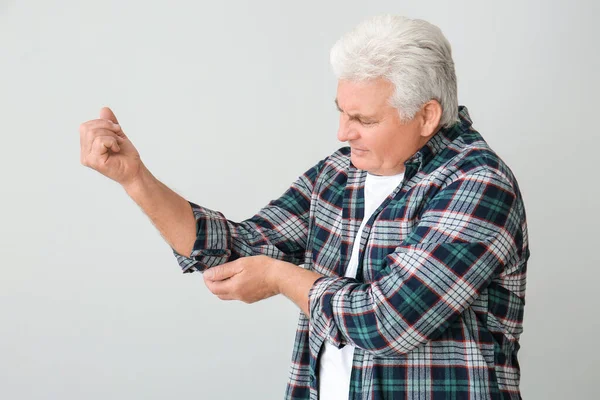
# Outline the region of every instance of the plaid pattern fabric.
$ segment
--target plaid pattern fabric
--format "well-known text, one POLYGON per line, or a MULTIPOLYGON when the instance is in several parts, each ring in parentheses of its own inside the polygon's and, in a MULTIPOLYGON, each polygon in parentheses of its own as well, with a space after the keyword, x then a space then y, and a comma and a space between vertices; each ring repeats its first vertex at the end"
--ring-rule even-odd
POLYGON ((353 242, 364 215, 364 187, 366 172, 352 166, 349 147, 342 148, 307 171, 279 198, 271 202, 250 219, 237 223, 227 220, 222 214, 191 203, 197 221, 198 235, 191 255, 187 257, 173 251, 184 272, 200 271, 245 256, 261 254, 300 265, 324 275, 316 281, 309 293, 310 318, 300 313, 285 399, 318 399, 318 358, 325 339, 339 348, 347 344, 355 345, 349 399, 519 399, 520 368, 517 358, 523 318, 527 261, 529 254, 525 212, 517 182, 510 170, 473 128, 467 109, 461 105, 457 124, 440 131, 406 163, 404 180, 380 206, 366 223, 359 243, 353 242), (361 246, 357 279, 343 277, 354 244, 361 246))

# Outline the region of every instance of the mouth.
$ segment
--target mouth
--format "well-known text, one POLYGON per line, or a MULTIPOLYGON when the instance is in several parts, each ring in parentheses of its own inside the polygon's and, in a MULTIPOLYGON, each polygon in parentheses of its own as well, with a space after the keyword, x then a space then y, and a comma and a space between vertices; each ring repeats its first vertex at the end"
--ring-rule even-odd
POLYGON ((354 153, 359 154, 363 154, 367 152, 367 150, 366 149, 362 149, 353 147, 351 147, 351 151, 354 153))

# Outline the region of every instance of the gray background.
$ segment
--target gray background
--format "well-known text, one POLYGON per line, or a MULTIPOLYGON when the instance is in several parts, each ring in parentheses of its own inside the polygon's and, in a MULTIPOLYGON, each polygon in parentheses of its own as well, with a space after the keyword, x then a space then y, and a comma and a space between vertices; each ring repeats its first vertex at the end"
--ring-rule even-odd
POLYGON ((182 275, 170 249, 146 217, 117 184, 79 164, 79 123, 96 118, 101 106, 111 106, 152 173, 187 199, 220 211, 234 221, 249 217, 268 201, 279 196, 298 175, 343 144, 336 141, 335 79, 329 68, 328 51, 337 38, 367 16, 388 12, 426 19, 440 27, 451 42, 458 75, 460 103, 468 106, 477 128, 514 171, 520 183, 527 207, 531 244, 525 325, 520 356, 524 399, 597 399, 595 380, 599 377, 597 286, 599 271, 597 128, 599 80, 598 2, 356 1, 297 2, 53 1, 1 1, 0 6, 0 105, 2 148, 0 159, 0 399, 159 399, 176 398, 227 399, 272 399, 283 398, 299 309, 282 296, 251 305, 219 301, 206 289, 200 275, 182 275))

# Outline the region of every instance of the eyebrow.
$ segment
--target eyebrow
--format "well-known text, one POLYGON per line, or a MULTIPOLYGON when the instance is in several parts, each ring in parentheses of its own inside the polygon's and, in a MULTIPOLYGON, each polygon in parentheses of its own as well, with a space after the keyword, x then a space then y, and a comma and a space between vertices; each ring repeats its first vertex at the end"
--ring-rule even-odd
MULTIPOLYGON (((353 119, 372 120, 376 119, 376 116, 374 115, 371 116, 358 113, 354 114, 352 114, 348 113, 349 117, 353 119)), ((337 98, 334 101, 337 108, 339 112, 344 112, 339 105, 337 98)))

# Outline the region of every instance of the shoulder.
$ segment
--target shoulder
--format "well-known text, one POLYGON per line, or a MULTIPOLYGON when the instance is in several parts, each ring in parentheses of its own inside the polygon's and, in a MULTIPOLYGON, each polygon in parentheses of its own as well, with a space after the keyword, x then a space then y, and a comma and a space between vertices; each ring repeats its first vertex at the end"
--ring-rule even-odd
POLYGON ((487 177, 511 192, 520 197, 518 185, 516 178, 513 172, 506 163, 491 147, 481 134, 470 125, 468 128, 463 130, 449 142, 446 149, 439 156, 444 160, 439 165, 438 170, 432 173, 441 173, 449 178, 448 184, 457 179, 473 176, 487 177))
POLYGON ((350 147, 342 147, 337 150, 328 156, 323 159, 314 167, 315 171, 318 175, 318 180, 322 179, 328 176, 336 175, 342 173, 346 173, 348 169, 350 162, 350 147))
POLYGON ((345 146, 340 148, 326 158, 325 159, 325 167, 337 170, 347 170, 350 162, 350 155, 351 151, 349 146, 345 146))
POLYGON ((439 190, 454 193, 451 198, 460 199, 466 203, 476 205, 477 210, 488 210, 486 215, 500 208, 507 210, 506 216, 515 230, 526 232, 526 216, 523 198, 516 177, 505 161, 490 146, 478 131, 470 127, 448 143, 448 148, 444 152, 448 151, 451 155, 446 157, 437 170, 431 173, 438 176, 431 180, 440 184, 439 190))
POLYGON ((341 147, 333 153, 322 159, 315 165, 303 174, 303 178, 311 182, 312 182, 313 190, 318 192, 323 188, 332 186, 332 183, 337 183, 344 186, 348 175, 348 170, 350 163, 350 147, 341 147))

